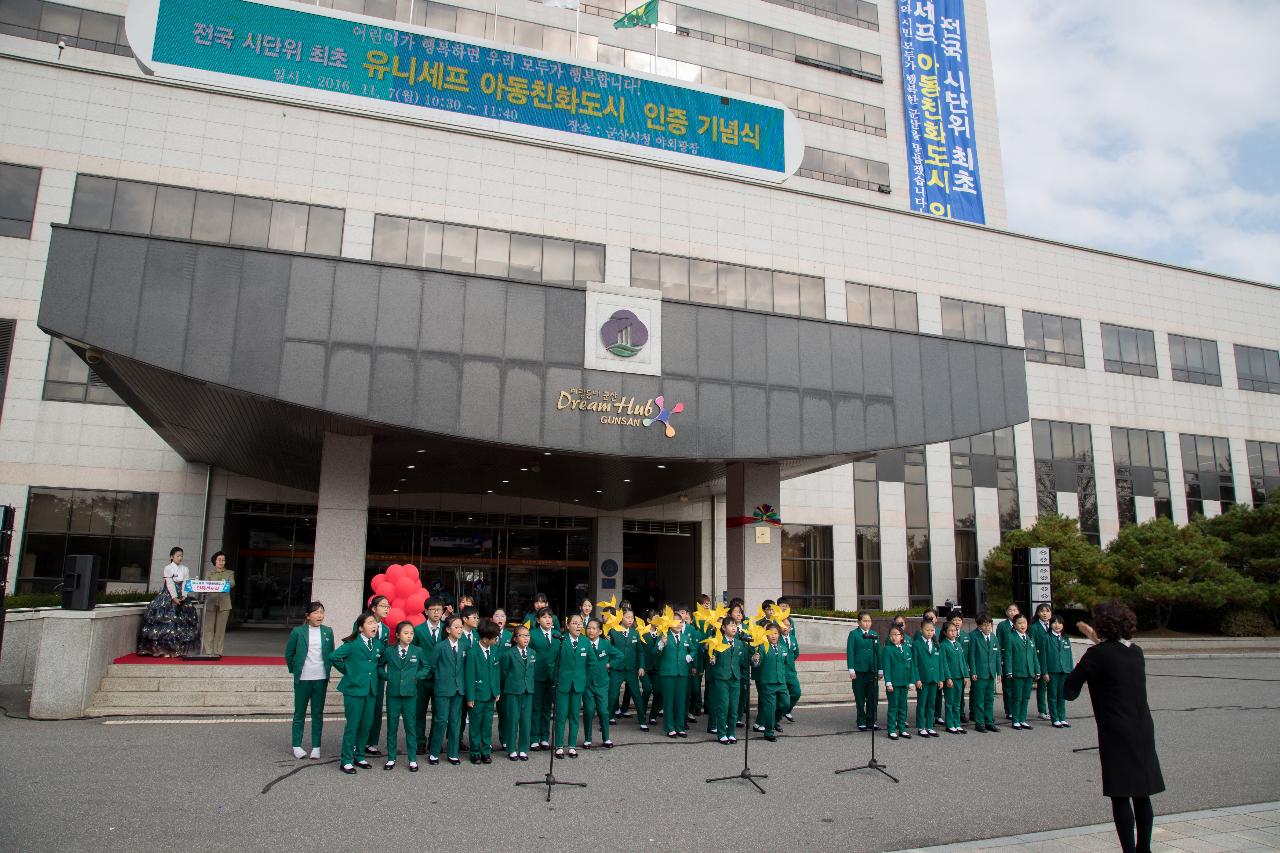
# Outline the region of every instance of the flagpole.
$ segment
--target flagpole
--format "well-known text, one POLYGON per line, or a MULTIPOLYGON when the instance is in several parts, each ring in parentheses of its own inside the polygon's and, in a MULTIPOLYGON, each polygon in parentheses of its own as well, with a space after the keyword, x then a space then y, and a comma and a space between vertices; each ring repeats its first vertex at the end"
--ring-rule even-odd
POLYGON ((581 6, 580 1, 575 7, 575 27, 573 47, 573 52, 575 60, 579 59, 580 18, 581 6))
POLYGON ((497 41, 498 13, 498 0, 494 0, 493 14, 494 20, 494 33, 492 37, 494 41, 497 41))
POLYGON ((659 25, 657 21, 654 22, 654 54, 653 73, 658 74, 658 37, 659 25))

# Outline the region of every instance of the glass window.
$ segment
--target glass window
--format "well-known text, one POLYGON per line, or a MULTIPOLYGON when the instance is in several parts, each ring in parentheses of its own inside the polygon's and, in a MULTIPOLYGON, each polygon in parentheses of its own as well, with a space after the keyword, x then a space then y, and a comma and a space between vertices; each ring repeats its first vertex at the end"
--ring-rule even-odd
POLYGON ((44 386, 42 395, 44 400, 59 401, 99 403, 111 405, 124 405, 122 401, 65 342, 59 339, 51 339, 44 386))
POLYGON ((548 282, 565 283, 572 283, 574 279, 574 252, 573 243, 567 241, 545 238, 543 248, 543 280, 548 282))
POLYGON ((689 299, 689 260, 682 257, 664 255, 660 256, 660 269, 661 289, 664 297, 685 300, 689 299))
POLYGON ((307 205, 277 201, 271 204, 271 219, 268 243, 268 248, 302 252, 306 249, 308 209, 307 205))
POLYGON ((943 297, 941 303, 944 335, 966 339, 996 343, 1006 343, 1003 307, 943 297))
POLYGON ((193 240, 218 243, 226 243, 230 241, 235 196, 224 194, 201 191, 196 194, 195 210, 191 235, 193 240))
POLYGON ((542 281, 542 257, 543 239, 534 235, 512 234, 510 241, 510 261, 509 268, 511 277, 531 281, 542 281))
POLYGON ((1085 368, 1080 320, 1024 310, 1024 343, 1027 361, 1085 368))
POLYGON ((1218 501, 1221 509, 1225 510, 1235 502, 1235 495, 1232 464, 1228 441, 1222 437, 1182 434, 1180 440, 1188 517, 1204 513, 1204 500, 1218 501))
POLYGON ((574 279, 576 283, 583 284, 590 282, 595 282, 599 283, 604 281, 604 247, 596 244, 575 243, 575 268, 574 279))
POLYGON ((816 318, 825 319, 826 315, 825 304, 825 282, 823 278, 812 276, 800 276, 800 312, 802 316, 816 318))
POLYGON ((447 224, 444 228, 442 256, 442 267, 447 270, 462 272, 475 272, 477 229, 473 227, 447 224))
POLYGON ((1157 374, 1155 358, 1154 336, 1151 331, 1105 324, 1101 324, 1104 354, 1104 367, 1107 372, 1120 373, 1156 378, 1157 374))
POLYGON ((268 200, 243 196, 234 196, 230 242, 237 245, 255 247, 266 247, 270 228, 272 202, 268 200))
POLYGON ((719 264, 718 269, 718 296, 720 304, 735 307, 746 307, 746 286, 745 271, 743 267, 730 264, 719 264))
POLYGON ((444 227, 443 223, 411 220, 408 233, 408 246, 406 260, 408 264, 434 269, 441 269, 443 265, 442 259, 444 227))
POLYGON ((895 327, 894 314, 894 299, 893 292, 886 288, 870 287, 871 325, 890 329, 895 327))
POLYGON ((56 489, 33 487, 29 490, 27 520, 17 589, 22 592, 51 592, 62 579, 64 558, 70 554, 91 554, 99 557, 99 579, 104 588, 107 581, 148 584, 158 495, 148 493, 56 489))
POLYGON ((774 298, 774 312, 786 314, 799 314, 799 277, 793 273, 775 272, 773 276, 774 298))
POLYGON ((105 229, 111 227, 111 213, 114 203, 116 180, 86 175, 77 175, 69 224, 87 227, 105 229))
POLYGON ((82 10, 79 31, 80 38, 110 43, 116 43, 120 19, 116 16, 88 10, 82 10))
POLYGON ((869 287, 865 285, 846 282, 846 291, 847 319, 849 323, 864 325, 870 325, 870 302, 869 287))
POLYGON ((510 247, 510 235, 505 232, 496 231, 487 229, 480 229, 477 234, 477 245, 476 272, 480 274, 504 277, 508 275, 509 269, 510 247))
POLYGON ((39 168, 0 163, 0 236, 15 237, 25 239, 30 238, 41 172, 39 168))
POLYGON ((404 264, 406 259, 409 229, 409 221, 402 218, 377 215, 375 219, 373 239, 372 260, 385 263, 404 264))
POLYGON ((305 245, 304 250, 309 253, 337 256, 341 254, 345 215, 344 209, 316 206, 309 206, 305 245))
POLYGON ((160 186, 156 191, 154 214, 151 233, 157 235, 185 239, 190 238, 194 213, 196 194, 194 190, 164 186, 160 186))
POLYGON ((117 185, 110 226, 114 230, 145 234, 150 232, 153 218, 156 190, 155 185, 120 180, 117 185))
POLYGON ((10 359, 16 328, 16 320, 11 318, 0 318, 0 414, 2 414, 8 374, 10 369, 10 359))
POLYGON ((713 304, 718 303, 718 266, 715 262, 692 259, 689 262, 689 297, 692 301, 713 304))
POLYGON ((661 290, 659 255, 652 253, 637 251, 633 250, 631 260, 631 286, 651 290, 661 290))
POLYGON ((1238 387, 1243 390, 1249 390, 1275 394, 1280 394, 1280 352, 1237 344, 1234 346, 1237 368, 1238 387))
POLYGON ((1189 383, 1221 386, 1221 374, 1218 356, 1217 343, 1214 341, 1169 334, 1169 340, 1172 374, 1174 380, 1189 383))
POLYGON ((46 32, 71 37, 78 36, 81 10, 53 3, 45 3, 43 8, 40 29, 46 32))
POLYGON ((1280 488, 1280 444, 1274 442, 1246 441, 1246 447, 1251 486, 1252 499, 1255 506, 1260 506, 1275 489, 1280 488))

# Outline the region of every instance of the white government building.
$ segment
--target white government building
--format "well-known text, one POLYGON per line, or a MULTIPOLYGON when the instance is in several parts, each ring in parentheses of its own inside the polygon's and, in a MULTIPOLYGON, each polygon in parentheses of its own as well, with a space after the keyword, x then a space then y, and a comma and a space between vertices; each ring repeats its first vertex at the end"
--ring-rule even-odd
POLYGON ((580 13, 531 0, 134 0, 0 1, 0 502, 18 509, 7 584, 10 593, 53 591, 69 554, 96 554, 107 589, 156 589, 171 546, 184 545, 192 567, 223 549, 237 573, 235 621, 291 624, 314 596, 349 618, 370 575, 392 562, 415 562, 434 591, 522 610, 536 588, 563 610, 584 594, 785 594, 814 607, 896 609, 954 598, 1004 532, 1056 509, 1104 545, 1127 522, 1214 514, 1280 486, 1280 292, 1275 287, 1008 232, 985 1, 913 3, 904 39, 897 4, 881 0, 661 0, 658 27, 615 28, 624 0, 582 0, 580 13), (660 380, 686 408, 653 429, 563 410, 562 399, 650 400, 660 380), (601 311, 629 310, 648 320, 645 365, 597 352, 601 311), (904 99, 903 55, 919 57, 904 99))

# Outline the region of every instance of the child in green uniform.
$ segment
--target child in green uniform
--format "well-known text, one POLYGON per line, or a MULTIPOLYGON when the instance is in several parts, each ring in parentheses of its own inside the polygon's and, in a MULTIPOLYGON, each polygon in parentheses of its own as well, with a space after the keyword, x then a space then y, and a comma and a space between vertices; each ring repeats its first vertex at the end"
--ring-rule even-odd
POLYGON ((943 685, 941 670, 941 649, 935 638, 935 623, 931 621, 922 622, 920 635, 914 641, 914 662, 916 666, 917 688, 916 724, 920 737, 940 737, 933 727, 937 713, 936 707, 943 685))
MULTIPOLYGON (((444 637, 443 616, 443 604, 439 599, 427 601, 425 609, 426 620, 414 628, 415 644, 418 648, 422 660, 427 667, 428 676, 419 681, 418 695, 415 711, 415 730, 417 734, 417 755, 425 754, 430 740, 426 727, 425 721, 428 705, 433 705, 433 680, 430 676, 430 663, 435 645, 444 637)), ((440 715, 432 714, 432 731, 437 727, 440 715)))
POLYGON ((972 632, 967 654, 971 683, 971 702, 976 732, 999 732, 994 722, 994 685, 1002 670, 999 642, 992 630, 992 620, 985 613, 978 616, 979 627, 972 632))
POLYGON ((433 720, 428 757, 428 764, 438 765, 440 752, 447 736, 447 756, 449 763, 456 766, 461 763, 459 757, 462 715, 467 683, 465 669, 466 651, 461 642, 462 630, 462 619, 454 613, 444 617, 445 638, 434 646, 430 664, 431 676, 434 680, 433 689, 434 715, 439 718, 439 725, 433 720))
POLYGON ((1036 703, 1039 720, 1050 720, 1049 705, 1049 680, 1043 668, 1043 661, 1046 660, 1044 647, 1051 632, 1051 622, 1053 613, 1052 606, 1047 603, 1041 603, 1035 606, 1035 618, 1030 624, 1028 633, 1036 647, 1037 655, 1042 662, 1041 671, 1042 678, 1036 679, 1036 703))
POLYGON ((802 692, 798 676, 797 664, 799 653, 798 643, 795 637, 790 618, 778 622, 780 633, 780 644, 787 649, 787 686, 788 700, 785 705, 782 715, 789 722, 795 722, 792 712, 800 700, 802 692))
MULTIPOLYGON (((1009 660, 1009 640, 1014 631, 1014 621, 1020 612, 1017 605, 1010 603, 1006 609, 1006 619, 999 624, 996 629, 996 634, 1000 649, 1002 663, 1009 660)), ((1010 693, 1012 685, 1001 678, 1002 704, 1006 719, 1012 719, 1012 712, 1013 704, 1010 693)))
MULTIPOLYGON (((549 602, 545 594, 539 592, 534 595, 531 609, 525 615, 524 624, 531 631, 531 636, 538 622, 539 613, 544 609, 550 610, 549 602)), ((559 619, 554 614, 552 610, 551 625, 553 631, 560 634, 561 628, 559 619)))
POLYGON ((402 620, 396 627, 396 644, 381 649, 378 671, 379 680, 385 683, 387 718, 387 759, 383 769, 390 770, 395 766, 397 754, 397 730, 402 719, 404 723, 408 768, 412 773, 417 771, 417 731, 415 723, 415 711, 419 682, 425 679, 428 672, 426 662, 419 647, 414 644, 415 636, 414 624, 402 620))
POLYGON ((531 750, 548 749, 551 726, 552 708, 555 696, 553 669, 562 637, 554 627, 555 618, 549 608, 544 607, 537 612, 536 626, 530 629, 530 648, 536 655, 535 686, 532 702, 532 740, 531 750))
POLYGON ((492 764, 492 730, 495 704, 501 695, 501 671, 500 648, 496 645, 502 630, 491 620, 484 620, 476 629, 477 645, 468 652, 465 665, 466 677, 465 695, 471 723, 470 748, 470 759, 472 764, 492 764))
POLYGON ((647 718, 648 689, 640 682, 647 675, 644 666, 644 646, 635 627, 634 613, 630 610, 624 610, 621 620, 622 629, 610 633, 608 640, 619 653, 619 657, 610 671, 609 699, 611 703, 610 716, 615 724, 624 713, 619 691, 624 687, 637 707, 641 730, 648 731, 647 718))
POLYGON ((588 647, 586 688, 584 692, 583 725, 584 748, 590 749, 593 745, 592 734, 593 720, 598 719, 600 726, 602 743, 605 748, 612 749, 614 744, 610 737, 609 686, 611 682, 611 667, 617 664, 622 654, 601 636, 601 620, 593 618, 588 622, 586 631, 588 647))
MULTIPOLYGON (((663 706, 662 689, 662 683, 657 674, 658 650, 659 633, 650 626, 644 646, 645 667, 649 683, 649 704, 647 708, 641 709, 641 719, 648 722, 641 729, 648 732, 648 727, 657 723, 657 718, 663 706)), ((651 609, 646 616, 651 626, 658 612, 651 609)))
POLYGON ((587 642, 582 636, 582 617, 575 613, 566 619, 567 634, 560 642, 552 662, 553 680, 556 687, 554 720, 552 742, 557 759, 565 756, 565 745, 568 745, 568 757, 577 758, 576 748, 583 693, 587 685, 587 665, 588 651, 587 642))
POLYGON ((769 622, 764 625, 769 642, 767 646, 755 652, 752 657, 753 672, 758 685, 758 709, 759 724, 764 730, 764 738, 769 741, 776 741, 777 719, 780 710, 788 700, 786 685, 786 649, 779 644, 780 629, 776 624, 769 622))
POLYGON ((506 705, 507 730, 501 737, 507 745, 509 761, 528 760, 528 753, 531 748, 532 712, 532 701, 536 688, 537 654, 529 647, 530 631, 522 625, 517 625, 514 631, 511 647, 502 658, 502 682, 503 692, 501 702, 506 705))
MULTIPOLYGON (((370 599, 368 608, 378 618, 378 630, 374 638, 374 649, 380 654, 382 649, 392 642, 391 633, 385 622, 391 607, 390 601, 386 596, 376 595, 370 599)), ((368 739, 363 751, 369 755, 381 755, 378 745, 381 734, 381 722, 385 709, 385 686, 381 680, 377 680, 373 721, 369 728, 368 739)))
POLYGON ((869 611, 860 611, 858 618, 859 626, 849 633, 847 641, 847 667, 851 680, 857 714, 857 726, 859 731, 866 731, 870 728, 878 728, 876 721, 878 713, 878 675, 881 669, 879 641, 878 635, 872 628, 872 620, 869 611))
MULTIPOLYGON (((688 637, 694 650, 692 663, 690 663, 688 681, 686 688, 686 722, 694 722, 699 712, 701 680, 700 674, 701 668, 705 665, 702 659, 704 648, 701 644, 706 635, 700 627, 693 621, 691 613, 687 607, 681 606, 676 613, 684 622, 683 633, 688 637)), ((686 728, 682 723, 680 729, 686 728)))
MULTIPOLYGON (((495 648, 501 659, 511 647, 512 633, 508 625, 505 608, 496 608, 490 618, 498 626, 500 633, 495 645, 495 648)), ((508 705, 500 700, 496 704, 496 715, 498 722, 497 730, 500 743, 506 748, 504 740, 507 729, 506 709, 508 705)))
POLYGON ((904 642, 904 631, 896 625, 889 630, 888 644, 884 650, 882 660, 887 702, 887 732, 890 740, 896 740, 900 737, 908 740, 912 736, 907 732, 908 696, 911 684, 918 680, 917 669, 910 645, 904 642))
POLYGON ((1027 634, 1027 618, 1019 614, 1014 618, 1014 630, 1009 639, 1007 650, 1003 658, 1003 664, 1005 672, 1005 688, 1009 696, 1014 729, 1020 730, 1033 728, 1026 722, 1027 709, 1031 685, 1040 675, 1039 661, 1037 656, 1034 642, 1027 634))
POLYGON ((378 632, 379 621, 373 613, 365 611, 356 620, 357 631, 345 638, 342 645, 331 654, 332 666, 344 675, 338 688, 344 697, 345 723, 341 749, 340 766, 344 773, 355 774, 357 767, 370 770, 371 766, 365 759, 356 757, 361 744, 367 743, 368 731, 375 706, 378 652, 373 642, 378 632))
POLYGON ((1050 632, 1043 643, 1040 659, 1042 679, 1048 678, 1048 705, 1053 727, 1070 728, 1069 724, 1066 720, 1066 704, 1063 690, 1066 678, 1073 668, 1073 658, 1070 638, 1064 634, 1064 618, 1055 614, 1052 618, 1050 632))
POLYGON ((320 757, 325 699, 330 676, 331 656, 334 650, 334 636, 331 628, 322 624, 325 615, 323 604, 315 600, 307 605, 304 624, 293 628, 286 645, 285 659, 288 670, 293 676, 294 690, 294 710, 292 728, 292 751, 295 758, 303 758, 307 754, 301 746, 307 710, 310 705, 312 726, 310 758, 315 759, 320 757))
MULTIPOLYGON (((741 727, 748 708, 750 685, 752 678, 750 666, 750 655, 748 654, 745 661, 746 665, 745 674, 740 688, 738 718, 734 728, 741 727)), ((735 598, 730 600, 730 610, 729 615, 739 627, 739 641, 744 643, 744 650, 746 646, 745 637, 742 633, 747 621, 745 615, 745 605, 741 598, 735 598)))
POLYGON ((663 696, 664 727, 668 737, 687 737, 687 716, 690 675, 696 663, 697 645, 688 627, 682 624, 668 630, 656 643, 657 664, 656 668, 663 696))
POLYGON ((729 649, 716 653, 708 653, 707 679, 709 700, 709 715, 720 744, 736 744, 735 728, 742 682, 748 673, 744 671, 748 656, 746 649, 738 636, 738 624, 732 616, 725 616, 720 623, 723 641, 729 645, 729 649))
POLYGON ((958 628, 955 622, 948 622, 946 628, 946 637, 942 645, 942 657, 941 674, 944 682, 945 712, 946 728, 949 733, 958 734, 967 734, 962 724, 964 686, 970 676, 964 648, 958 637, 958 628))

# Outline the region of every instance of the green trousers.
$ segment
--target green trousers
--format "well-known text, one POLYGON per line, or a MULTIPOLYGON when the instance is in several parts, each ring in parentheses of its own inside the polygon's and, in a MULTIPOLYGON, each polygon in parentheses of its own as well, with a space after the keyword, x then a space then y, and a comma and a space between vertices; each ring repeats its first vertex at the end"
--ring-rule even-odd
MULTIPOLYGON (((419 754, 425 751, 430 741, 430 734, 426 727, 426 714, 429 706, 434 707, 434 679, 427 679, 418 683, 418 694, 415 706, 415 728, 419 754)), ((431 732, 435 729, 438 715, 433 714, 431 732)))
POLYGON ((475 706, 469 709, 470 729, 469 752, 472 757, 490 756, 492 752, 492 735, 495 706, 494 699, 473 702, 475 706))
POLYGON ((630 700, 635 704, 642 723, 648 723, 644 715, 647 711, 646 706, 650 691, 642 689, 637 671, 626 672, 618 670, 611 670, 610 675, 609 697, 611 704, 609 711, 611 717, 615 717, 625 710, 621 697, 621 689, 625 687, 630 700))
POLYGON ((689 715, 697 716, 702 711, 703 697, 702 693, 703 677, 701 673, 697 675, 690 674, 688 681, 688 711, 689 715))
POLYGON ((1046 715, 1050 715, 1050 690, 1051 682, 1046 682, 1042 677, 1036 679, 1035 689, 1037 710, 1039 714, 1046 715))
POLYGON ((1066 722, 1066 703, 1064 695, 1064 686, 1068 673, 1051 673, 1050 678, 1048 695, 1049 707, 1049 713, 1053 722, 1066 722))
POLYGON ((557 748, 564 746, 576 748, 578 741, 579 721, 581 713, 583 694, 575 689, 557 689, 555 704, 555 717, 552 735, 552 745, 557 748))
POLYGON ((900 734, 906 731, 908 724, 908 707, 909 685, 905 683, 900 685, 894 685, 894 689, 889 692, 886 686, 887 710, 887 734, 900 734))
POLYGON ((593 742, 592 731, 593 718, 598 718, 601 731, 601 741, 610 740, 609 726, 610 722, 609 696, 607 687, 599 685, 595 686, 589 685, 583 695, 583 734, 584 742, 593 742))
POLYGON ((937 708, 937 700, 939 692, 936 682, 923 682, 917 693, 916 716, 916 726, 918 730, 930 731, 935 723, 937 708))
POLYGON ((378 678, 376 684, 374 700, 375 704, 372 721, 370 725, 366 746, 378 746, 381 734, 381 723, 385 708, 385 682, 378 678))
POLYGON ((758 708, 757 723, 766 730, 766 735, 776 735, 777 718, 781 715, 781 708, 785 707, 789 697, 785 684, 767 684, 761 683, 758 689, 758 708))
POLYGON ((663 707, 662 686, 660 678, 656 675, 648 676, 650 683, 650 697, 651 701, 648 713, 648 718, 656 720, 663 707))
POLYGON ((500 701, 506 708, 506 716, 507 728, 503 735, 509 753, 528 753, 531 745, 532 729, 532 702, 534 693, 510 693, 503 695, 500 701))
POLYGON ((945 711, 945 724, 948 729, 961 728, 963 723, 964 679, 952 679, 952 687, 944 687, 945 711))
POLYGON ((307 711, 310 705, 312 726, 311 741, 313 747, 318 748, 321 744, 323 728, 323 717, 328 679, 319 680, 294 680, 294 710, 292 728, 292 745, 301 748, 307 711))
POLYGON ((975 682, 971 682, 971 703, 974 721, 978 726, 995 725, 994 712, 994 702, 995 680, 991 678, 980 678, 975 682))
POLYGON ((869 728, 876 724, 878 711, 878 688, 877 673, 873 671, 855 673, 857 677, 852 680, 852 688, 855 700, 857 726, 869 728))
POLYGON ((1022 723, 1026 722, 1032 679, 1027 677, 1005 677, 1005 686, 1013 722, 1022 723))
POLYGON ((458 758, 461 733, 461 721, 465 699, 461 694, 443 695, 436 693, 434 697, 433 721, 431 731, 431 740, 428 754, 438 757, 447 736, 447 757, 458 758))
POLYGON ((667 733, 687 731, 685 712, 688 707, 688 699, 687 695, 690 679, 686 676, 659 676, 658 680, 661 686, 664 728, 667 733))
POLYGON ((708 679, 708 685, 710 726, 719 737, 734 737, 736 721, 739 715, 739 707, 741 692, 740 681, 735 679, 728 680, 708 679))
POLYGON ((342 765, 352 764, 363 757, 360 753, 368 742, 368 732, 373 720, 375 705, 375 696, 350 696, 344 694, 344 707, 345 723, 340 756, 342 765))
POLYGON ((508 704, 502 701, 501 696, 495 704, 495 716, 497 720, 497 731, 500 744, 506 745, 506 735, 509 722, 508 717, 508 704))
POLYGON ((801 687, 798 677, 798 673, 787 672, 786 683, 788 698, 785 709, 781 712, 785 714, 790 713, 794 709, 802 695, 801 687))
POLYGON ((395 760, 397 756, 397 730, 402 720, 405 732, 406 754, 410 762, 415 760, 418 743, 418 734, 415 721, 417 697, 386 696, 387 729, 386 746, 387 761, 395 760))
POLYGON ((552 706, 554 695, 554 684, 549 681, 535 681, 535 690, 532 696, 531 704, 532 708, 532 742, 549 742, 550 738, 552 706))

